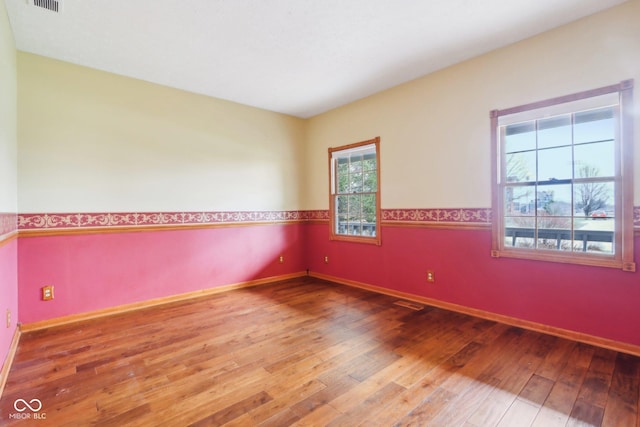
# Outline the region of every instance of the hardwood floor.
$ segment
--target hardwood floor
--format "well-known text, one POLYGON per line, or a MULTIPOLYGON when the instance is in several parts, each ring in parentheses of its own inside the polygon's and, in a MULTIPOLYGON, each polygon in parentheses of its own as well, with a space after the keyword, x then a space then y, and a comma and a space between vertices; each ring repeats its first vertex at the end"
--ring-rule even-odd
POLYGON ((639 426, 640 358, 430 307, 417 311, 393 304, 397 299, 310 278, 306 278, 219 294, 205 298, 29 333, 22 336, 0 405, 0 425, 107 426, 253 426, 530 426, 639 426), (36 406, 39 399, 42 409, 32 413, 23 402, 36 406))

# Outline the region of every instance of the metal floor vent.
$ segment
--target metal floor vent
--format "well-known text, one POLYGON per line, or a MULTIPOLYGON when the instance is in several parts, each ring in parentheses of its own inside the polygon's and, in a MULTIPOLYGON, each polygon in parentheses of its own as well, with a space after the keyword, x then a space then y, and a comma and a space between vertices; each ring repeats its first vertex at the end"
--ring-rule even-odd
POLYGON ((418 311, 422 310, 425 306, 409 301, 403 300, 399 300, 395 302, 394 303, 394 304, 400 306, 411 309, 411 310, 418 311))
POLYGON ((62 11, 63 0, 28 0, 28 3, 31 5, 49 10, 57 13, 61 13, 62 11))

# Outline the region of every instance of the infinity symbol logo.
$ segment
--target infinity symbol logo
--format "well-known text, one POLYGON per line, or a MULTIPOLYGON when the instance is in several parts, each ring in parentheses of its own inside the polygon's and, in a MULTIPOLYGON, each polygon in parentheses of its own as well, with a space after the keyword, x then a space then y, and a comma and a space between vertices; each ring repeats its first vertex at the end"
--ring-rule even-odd
POLYGON ((40 411, 42 407, 42 402, 38 399, 33 399, 28 402, 23 399, 17 399, 14 403, 14 409, 19 412, 24 412, 28 407, 32 412, 36 412, 40 411))

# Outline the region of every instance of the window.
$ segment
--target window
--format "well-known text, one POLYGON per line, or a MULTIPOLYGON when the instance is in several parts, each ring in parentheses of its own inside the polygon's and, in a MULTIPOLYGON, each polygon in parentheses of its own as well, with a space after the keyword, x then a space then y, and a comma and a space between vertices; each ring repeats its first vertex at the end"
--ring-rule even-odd
POLYGON ((331 239, 380 244, 380 220, 379 147, 380 137, 373 139, 336 148, 329 148, 330 192, 330 211, 331 239))
POLYGON ((614 267, 629 271, 635 271, 633 248, 632 134, 630 113, 633 81, 629 80, 616 85, 503 110, 491 111, 492 134, 493 196, 493 224, 492 257, 516 257, 614 267))

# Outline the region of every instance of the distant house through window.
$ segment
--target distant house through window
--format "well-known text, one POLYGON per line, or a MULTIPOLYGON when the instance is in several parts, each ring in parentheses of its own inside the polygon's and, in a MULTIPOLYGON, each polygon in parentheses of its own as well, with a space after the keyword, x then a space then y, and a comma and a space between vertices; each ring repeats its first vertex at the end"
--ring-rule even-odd
POLYGON ((329 148, 330 194, 330 207, 331 239, 380 244, 380 219, 379 146, 380 140, 378 136, 377 138, 335 148, 329 148))
POLYGON ((491 113, 494 182, 493 195, 493 210, 494 214, 492 255, 497 257, 506 256, 617 267, 634 272, 633 247, 632 137, 630 112, 633 81, 625 81, 620 84, 491 113))

